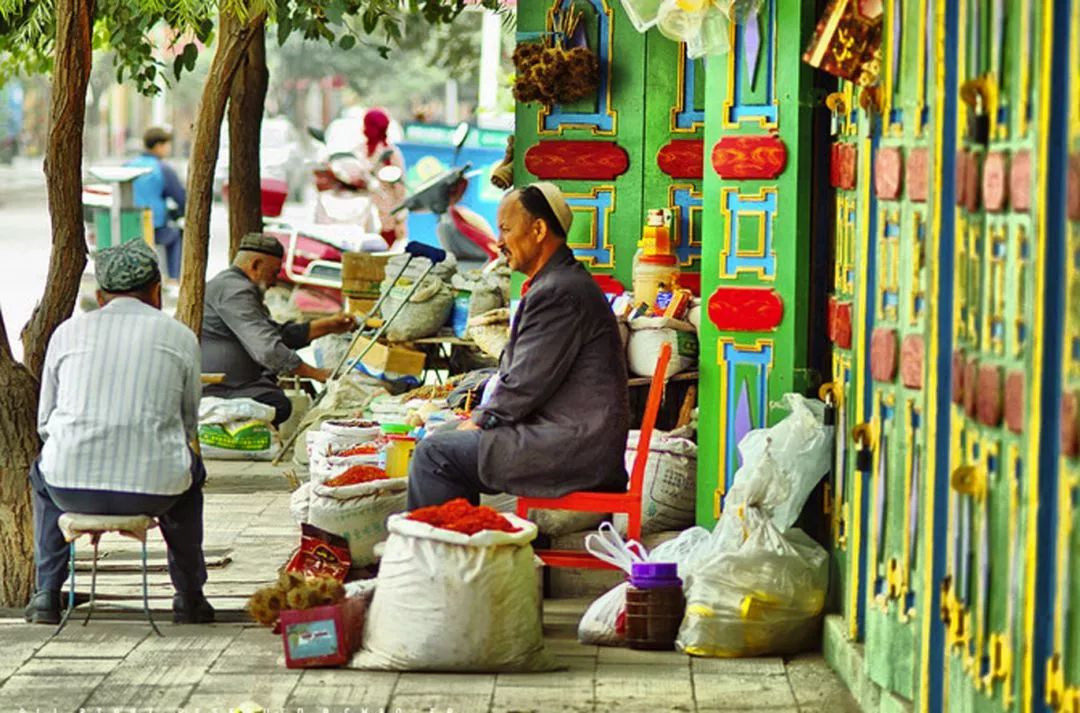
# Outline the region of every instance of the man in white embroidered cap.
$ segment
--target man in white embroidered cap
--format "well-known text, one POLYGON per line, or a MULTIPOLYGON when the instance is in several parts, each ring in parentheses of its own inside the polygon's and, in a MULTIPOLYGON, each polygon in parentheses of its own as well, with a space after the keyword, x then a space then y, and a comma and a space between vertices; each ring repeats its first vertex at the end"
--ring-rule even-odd
POLYGON ((189 447, 197 438, 200 391, 200 356, 197 338, 186 326, 161 312, 161 281, 156 252, 140 240, 98 252, 95 268, 99 310, 74 316, 58 327, 48 344, 42 380, 38 422, 43 448, 30 473, 33 496, 36 591, 25 611, 27 622, 58 623, 60 614, 60 590, 67 576, 68 547, 57 523, 63 511, 103 515, 156 515, 168 548, 168 570, 176 592, 173 602, 174 621, 181 623, 212 622, 215 612, 201 592, 207 576, 203 553, 203 464, 189 447))
POLYGON ((457 430, 437 432, 421 440, 414 454, 409 473, 408 506, 412 509, 463 497, 477 504, 480 494, 501 492, 532 497, 557 497, 580 490, 622 492, 628 484, 623 458, 630 420, 625 359, 616 321, 603 293, 565 243, 574 216, 560 190, 552 183, 536 183, 505 195, 498 209, 499 248, 514 269, 528 276, 491 395, 457 430))

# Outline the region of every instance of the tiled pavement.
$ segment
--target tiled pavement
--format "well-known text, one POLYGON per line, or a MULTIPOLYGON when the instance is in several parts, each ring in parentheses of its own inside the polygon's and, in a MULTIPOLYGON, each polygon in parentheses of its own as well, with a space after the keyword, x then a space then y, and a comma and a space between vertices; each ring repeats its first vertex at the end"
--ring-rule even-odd
MULTIPOLYGON (((206 499, 206 545, 212 561, 228 563, 212 568, 206 593, 228 622, 205 627, 163 625, 164 638, 155 637, 138 618, 95 617, 85 629, 78 618, 50 642, 51 627, 25 625, 19 618, 0 619, 0 711, 136 710, 141 711, 230 711, 247 701, 271 711, 423 711, 447 713, 530 711, 733 711, 841 713, 858 710, 844 687, 817 653, 789 659, 695 659, 673 652, 657 653, 578 645, 576 625, 588 599, 545 601, 545 634, 548 647, 566 669, 555 673, 506 675, 389 673, 337 670, 286 670, 279 640, 264 629, 243 623, 239 610, 248 593, 270 577, 296 544, 296 529, 288 513, 288 485, 282 475, 261 465, 211 464, 206 499)), ((111 572, 99 579, 99 591, 117 594, 135 591, 137 575, 111 572)), ((152 574, 153 604, 165 621, 171 591, 164 571, 152 574)), ((102 543, 108 553, 101 562, 124 568, 132 546, 109 539, 102 543)), ((162 561, 162 545, 158 539, 152 548, 162 561)))

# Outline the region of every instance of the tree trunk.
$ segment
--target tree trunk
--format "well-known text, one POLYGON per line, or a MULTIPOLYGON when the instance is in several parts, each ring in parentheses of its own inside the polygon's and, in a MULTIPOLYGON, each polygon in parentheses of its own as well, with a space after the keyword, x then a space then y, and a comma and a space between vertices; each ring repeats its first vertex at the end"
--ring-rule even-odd
POLYGON ((246 233, 262 231, 260 153, 261 124, 268 84, 268 75, 265 50, 265 23, 256 28, 242 65, 233 81, 229 104, 230 159, 229 164, 229 196, 228 200, 230 239, 229 261, 235 256, 241 239, 246 233))
POLYGON ((92 29, 94 6, 93 0, 58 0, 56 7, 57 29, 51 100, 49 137, 46 149, 45 169, 49 210, 52 223, 52 248, 46 290, 22 333, 26 366, 35 378, 40 378, 48 341, 56 327, 71 315, 78 296, 80 280, 86 264, 86 246, 82 209, 82 159, 87 87, 92 63, 92 29))
POLYGON ((220 17, 218 42, 205 84, 194 126, 192 149, 189 160, 184 242, 181 275, 181 290, 176 313, 177 318, 199 335, 201 329, 212 202, 213 177, 220 149, 220 133, 232 82, 245 56, 256 30, 263 27, 265 13, 252 17, 244 24, 224 10, 220 17))
POLYGON ((52 249, 45 291, 22 334, 26 367, 14 360, 4 323, 0 314, 0 606, 11 607, 25 604, 34 588, 33 533, 31 500, 27 477, 29 468, 39 449, 36 418, 39 382, 48 343, 57 326, 72 314, 86 262, 86 247, 81 205, 83 137, 86 92, 92 61, 93 0, 57 0, 55 13, 57 20, 55 53, 45 168, 49 209, 52 223, 52 249))
POLYGON ((33 535, 31 493, 27 480, 29 468, 39 449, 36 427, 38 383, 26 368, 14 360, 0 313, 0 607, 15 607, 25 605, 34 589, 33 535))

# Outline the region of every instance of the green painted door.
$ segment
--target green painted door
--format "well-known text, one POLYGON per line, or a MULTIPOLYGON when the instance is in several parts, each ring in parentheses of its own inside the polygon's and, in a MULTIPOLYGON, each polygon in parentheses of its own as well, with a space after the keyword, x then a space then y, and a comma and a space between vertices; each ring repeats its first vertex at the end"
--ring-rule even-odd
POLYGON ((869 203, 868 184, 865 197, 858 181, 860 148, 868 158, 870 145, 863 125, 869 120, 857 106, 857 89, 850 82, 843 82, 839 91, 828 98, 833 115, 830 175, 835 192, 833 211, 833 264, 832 287, 829 302, 829 338, 832 344, 832 381, 821 389, 822 398, 835 409, 836 441, 833 466, 824 503, 830 525, 832 558, 831 609, 843 613, 851 640, 862 639, 865 579, 862 554, 865 513, 863 479, 856 469, 855 452, 857 445, 851 434, 854 425, 864 421, 865 403, 862 387, 865 372, 866 296, 872 267, 866 257, 866 246, 869 203))
MULTIPOLYGON (((1059 472, 1056 547, 1056 580, 1054 584, 1052 655, 1046 663, 1047 687, 1046 701, 1055 711, 1080 711, 1080 456, 1077 435, 1080 398, 1080 216, 1073 210, 1067 217, 1064 270, 1066 303, 1063 354, 1062 453, 1059 472)), ((1080 2, 1073 1, 1070 27, 1068 125, 1071 181, 1080 181, 1080 45, 1080 2)))
POLYGON ((672 237, 686 284, 693 286, 695 281, 690 275, 700 275, 703 213, 702 200, 702 149, 705 119, 705 62, 687 58, 685 45, 671 41, 654 29, 646 34, 647 60, 645 102, 645 139, 643 153, 643 210, 667 208, 672 211, 672 237))
POLYGON ((586 158, 613 143, 626 154, 627 169, 613 178, 596 180, 552 179, 563 189, 576 217, 568 240, 579 259, 596 272, 614 274, 627 288, 631 283, 632 260, 643 223, 642 201, 645 80, 646 38, 634 29, 617 0, 556 0, 552 2, 523 2, 518 9, 518 40, 535 41, 538 34, 547 32, 546 16, 549 9, 580 11, 588 45, 598 56, 601 76, 596 95, 566 106, 556 105, 548 109, 536 104, 518 104, 516 112, 515 147, 515 183, 522 186, 538 178, 526 168, 526 153, 548 143, 549 148, 568 141, 604 142, 595 146, 566 144, 559 160, 586 158))
POLYGON ((708 317, 702 318, 697 520, 710 527, 719 515, 722 498, 739 463, 736 444, 749 429, 764 426, 782 414, 770 412, 770 404, 788 392, 805 392, 809 385, 806 372, 809 246, 810 107, 808 67, 799 60, 803 43, 811 25, 812 4, 793 0, 765 0, 758 14, 742 25, 733 26, 729 53, 707 59, 702 293, 708 317), (783 304, 781 319, 739 319, 750 314, 746 309, 733 316, 725 307, 744 299, 768 306, 774 316, 777 299, 783 304))
POLYGON ((928 521, 925 494, 928 464, 928 428, 939 389, 939 373, 928 366, 937 359, 931 332, 932 300, 927 256, 936 254, 938 232, 932 229, 935 210, 940 209, 940 183, 931 180, 936 162, 933 150, 935 98, 933 68, 937 60, 933 8, 924 0, 887 0, 883 5, 888 27, 882 47, 882 106, 870 138, 874 147, 872 172, 870 235, 874 281, 866 297, 870 316, 868 363, 863 364, 870 394, 862 414, 874 442, 874 455, 865 482, 868 490, 866 528, 863 538, 867 574, 865 628, 867 674, 874 683, 904 699, 915 702, 919 691, 922 627, 931 586, 926 580, 925 525, 928 521))
POLYGON ((1032 662, 1021 642, 1030 640, 1034 558, 1025 556, 1034 536, 1033 490, 1037 483, 1039 402, 1030 389, 1039 375, 1041 294, 1034 277, 1045 268, 1038 224, 1043 201, 1038 192, 1038 139, 1046 118, 1037 101, 1038 66, 1045 49, 1038 40, 1044 18, 1025 0, 991 4, 975 0, 959 1, 959 95, 957 181, 956 264, 951 449, 951 479, 942 616, 946 626, 945 693, 949 711, 1030 710, 1031 700, 1023 672, 1032 662))

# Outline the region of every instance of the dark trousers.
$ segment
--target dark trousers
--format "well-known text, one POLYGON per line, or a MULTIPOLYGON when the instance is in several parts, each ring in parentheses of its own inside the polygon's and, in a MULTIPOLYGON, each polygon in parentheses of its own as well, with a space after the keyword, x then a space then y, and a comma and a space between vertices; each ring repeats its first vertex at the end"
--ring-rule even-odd
POLYGON ((162 246, 165 250, 166 256, 166 266, 167 276, 172 279, 178 279, 180 275, 182 250, 182 232, 174 225, 169 224, 155 229, 155 243, 162 246))
POLYGON ((474 505, 478 504, 480 494, 491 494, 499 492, 484 485, 479 478, 479 449, 481 432, 449 430, 432 433, 419 442, 413 454, 409 469, 407 507, 411 510, 421 507, 442 504, 454 498, 465 498, 474 505))
POLYGON ((203 487, 206 475, 201 458, 193 458, 191 488, 178 495, 156 495, 85 489, 54 488, 45 483, 36 460, 29 473, 33 493, 34 539, 37 591, 59 591, 68 575, 69 547, 58 525, 59 516, 65 511, 89 514, 114 515, 146 514, 157 517, 168 551, 168 569, 174 588, 179 592, 201 592, 207 576, 202 547, 203 537, 203 487))
POLYGON ((273 407, 275 410, 275 416, 272 425, 277 427, 289 419, 292 413, 293 408, 292 403, 282 389, 273 387, 269 387, 251 395, 250 398, 260 403, 273 407))

